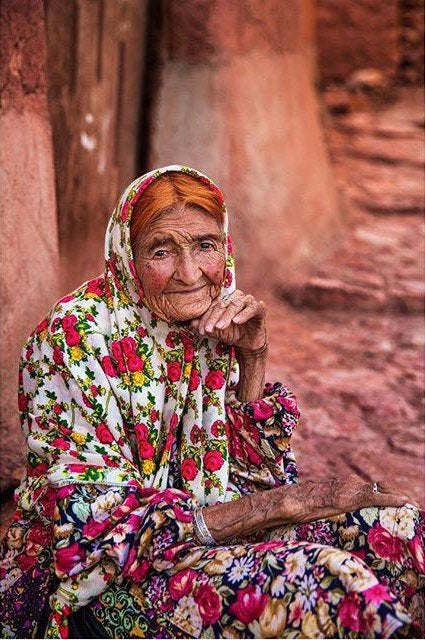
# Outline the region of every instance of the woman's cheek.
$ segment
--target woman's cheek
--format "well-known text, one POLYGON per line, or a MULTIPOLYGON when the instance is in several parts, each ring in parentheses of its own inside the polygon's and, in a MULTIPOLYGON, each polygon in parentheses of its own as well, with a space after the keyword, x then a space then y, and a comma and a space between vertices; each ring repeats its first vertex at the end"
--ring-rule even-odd
POLYGON ((212 283, 217 286, 221 286, 224 278, 225 268, 225 260, 224 255, 215 255, 206 261, 205 265, 203 270, 205 274, 212 283))
POLYGON ((145 293, 153 293, 157 294, 163 291, 171 277, 170 268, 163 264, 153 265, 148 263, 144 265, 141 271, 142 275, 141 280, 145 293))

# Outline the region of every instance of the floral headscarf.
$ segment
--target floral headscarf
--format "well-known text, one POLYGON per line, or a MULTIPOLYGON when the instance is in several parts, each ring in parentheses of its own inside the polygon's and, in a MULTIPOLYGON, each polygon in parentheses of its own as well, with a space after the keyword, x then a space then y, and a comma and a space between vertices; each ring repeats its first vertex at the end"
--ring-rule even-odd
MULTIPOLYGON (((165 488, 168 482, 170 452, 179 426, 181 439, 180 458, 183 487, 203 505, 225 500, 229 474, 224 402, 227 384, 233 371, 232 384, 236 382, 236 363, 232 359, 232 350, 208 338, 198 338, 180 325, 170 325, 153 314, 144 303, 142 286, 135 268, 130 241, 130 221, 133 208, 147 187, 158 177, 169 171, 180 171, 196 177, 216 191, 223 200, 221 193, 211 180, 194 169, 178 165, 171 165, 148 173, 137 179, 126 189, 114 211, 107 229, 105 247, 106 269, 104 275, 88 283, 84 290, 61 299, 61 315, 54 318, 50 330, 53 346, 53 359, 59 366, 66 366, 67 372, 80 387, 80 400, 74 399, 74 423, 63 428, 72 428, 72 436, 78 447, 78 464, 73 456, 49 468, 49 481, 54 484, 86 481, 120 485, 128 483, 140 474, 145 487, 165 488), (92 444, 100 441, 104 446, 104 453, 92 444)), ((222 289, 223 296, 234 289, 233 257, 228 251, 226 279, 222 289)), ((227 238, 227 212, 223 201, 224 229, 227 238)))

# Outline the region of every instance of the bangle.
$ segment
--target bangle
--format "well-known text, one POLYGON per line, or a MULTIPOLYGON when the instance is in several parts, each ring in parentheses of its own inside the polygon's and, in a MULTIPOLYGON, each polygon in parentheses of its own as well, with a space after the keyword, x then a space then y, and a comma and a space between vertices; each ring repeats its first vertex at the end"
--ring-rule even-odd
POLYGON ((193 513, 193 522, 195 537, 201 546, 212 546, 216 544, 215 540, 211 534, 205 522, 202 512, 202 508, 196 508, 193 513))

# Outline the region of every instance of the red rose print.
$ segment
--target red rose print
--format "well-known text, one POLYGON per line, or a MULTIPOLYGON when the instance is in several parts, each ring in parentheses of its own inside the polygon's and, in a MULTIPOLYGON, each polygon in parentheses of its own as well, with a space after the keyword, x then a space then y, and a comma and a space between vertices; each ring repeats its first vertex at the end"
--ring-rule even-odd
POLYGON ((171 576, 169 582, 168 586, 171 597, 176 601, 180 599, 184 596, 189 595, 192 591, 194 582, 197 574, 194 570, 190 569, 186 569, 171 576))
POLYGON ((70 329, 73 329, 75 325, 77 322, 77 318, 74 314, 70 314, 63 317, 62 322, 62 326, 65 330, 66 331, 70 329))
POLYGON ((189 344, 185 346, 184 351, 184 358, 185 362, 190 362, 193 360, 194 354, 194 349, 192 345, 190 344, 189 344))
POLYGON ((201 380, 199 371, 195 369, 192 369, 190 378, 188 388, 189 391, 193 391, 199 387, 200 381, 201 380))
POLYGON ((230 610, 235 616, 239 620, 246 624, 248 624, 259 617, 263 611, 268 600, 268 596, 263 594, 262 593, 260 587, 249 584, 248 586, 237 591, 237 600, 231 605, 230 610))
POLYGON ((198 472, 195 461, 191 458, 187 458, 182 462, 181 469, 181 473, 183 478, 190 481, 194 479, 198 472))
POLYGON ((219 420, 217 420, 212 424, 211 428, 211 432, 214 437, 218 437, 219 435, 219 430, 223 428, 225 426, 224 425, 223 421, 219 420))
POLYGON ((175 332, 169 332, 167 336, 165 342, 168 347, 172 349, 173 348, 175 347, 175 332))
POLYGON ((24 572, 28 571, 36 564, 37 560, 37 556, 32 556, 21 554, 17 557, 17 562, 21 570, 24 572))
POLYGON ((181 364, 177 362, 169 362, 171 363, 167 363, 167 373, 168 377, 171 382, 175 382, 179 380, 181 376, 181 364))
POLYGON ((145 459, 151 459, 153 456, 154 452, 154 448, 150 443, 145 440, 141 440, 138 444, 140 458, 145 459))
POLYGON ((370 529, 367 536, 367 540, 371 548, 379 557, 387 559, 393 562, 398 562, 401 558, 403 551, 401 539, 394 536, 379 524, 377 524, 370 529))
POLYGON ((63 450, 68 450, 70 447, 70 443, 66 440, 62 438, 55 438, 51 443, 53 447, 63 450))
POLYGON ((130 354, 127 358, 127 362, 129 371, 133 372, 138 371, 142 371, 143 369, 144 363, 142 359, 136 354, 130 354))
POLYGON ((205 469, 209 471, 216 471, 222 467, 224 461, 222 455, 219 451, 213 450, 215 451, 208 451, 205 455, 203 459, 205 469))
POLYGON ((28 406, 28 399, 26 394, 24 393, 19 393, 18 396, 18 407, 21 412, 25 411, 28 406))
POLYGON ((43 331, 47 329, 48 325, 48 323, 47 319, 42 320, 37 326, 35 330, 35 333, 38 334, 42 333, 43 331))
POLYGON ((292 397, 278 396, 277 400, 287 411, 295 415, 299 415, 299 411, 296 398, 293 395, 292 397))
POLYGON ((137 436, 140 440, 147 440, 149 433, 148 427, 143 423, 139 423, 135 425, 134 429, 137 436))
POLYGON ((107 424, 101 423, 96 427, 96 435, 100 442, 104 444, 109 444, 113 442, 114 438, 106 425, 107 424))
POLYGON ((77 346, 80 344, 81 340, 81 335, 73 328, 67 330, 65 336, 65 340, 69 347, 70 346, 77 346))
POLYGON ((109 356, 104 356, 101 361, 102 367, 107 376, 112 377, 117 377, 117 373, 114 367, 112 360, 109 356))
POLYGON ((129 356, 129 355, 134 353, 136 350, 137 345, 135 340, 131 337, 125 337, 121 339, 122 352, 123 351, 125 355, 129 356))
POLYGON ((137 330, 138 335, 143 338, 144 337, 148 334, 147 333, 146 329, 142 326, 139 326, 137 330))
POLYGON ((255 420, 265 420, 273 416, 274 412, 273 407, 268 404, 264 400, 260 400, 253 403, 253 416, 255 420))
POLYGON ((215 371, 210 371, 207 376, 205 382, 206 385, 209 389, 214 390, 220 389, 224 385, 225 381, 223 372, 220 369, 215 371))
POLYGON ((205 626, 208 626, 218 621, 221 615, 222 609, 221 598, 215 589, 208 584, 205 584, 198 588, 194 596, 194 599, 198 606, 201 617, 205 626))
POLYGON ((63 353, 59 347, 60 346, 55 345, 53 351, 53 359, 56 365, 62 365, 64 364, 63 353))

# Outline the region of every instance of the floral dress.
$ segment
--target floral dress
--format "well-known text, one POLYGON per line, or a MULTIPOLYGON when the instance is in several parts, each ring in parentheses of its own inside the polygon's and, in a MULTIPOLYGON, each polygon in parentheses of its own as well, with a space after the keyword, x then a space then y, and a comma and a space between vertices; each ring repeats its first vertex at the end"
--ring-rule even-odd
MULTIPOLYGON (((167 171, 182 171, 200 179, 221 198, 226 235, 228 214, 221 193, 208 177, 188 167, 173 165, 146 174, 128 186, 113 213, 106 234, 105 272, 59 301, 30 337, 22 350, 18 403, 28 449, 26 474, 16 493, 17 511, 2 544, 0 575, 2 637, 68 637, 77 611, 88 612, 108 637, 403 637, 415 633, 424 582, 424 521, 416 508, 366 509, 325 521, 274 530, 212 548, 198 547, 193 536, 192 512, 195 507, 234 500, 245 494, 297 482, 297 470, 289 439, 300 417, 294 394, 283 383, 267 384, 262 399, 242 404, 235 395, 239 372, 233 349, 208 338, 199 338, 183 325, 165 323, 147 308, 131 251, 129 223, 134 205, 152 181, 167 171)), ((235 289, 232 247, 228 237, 223 296, 235 289)))

